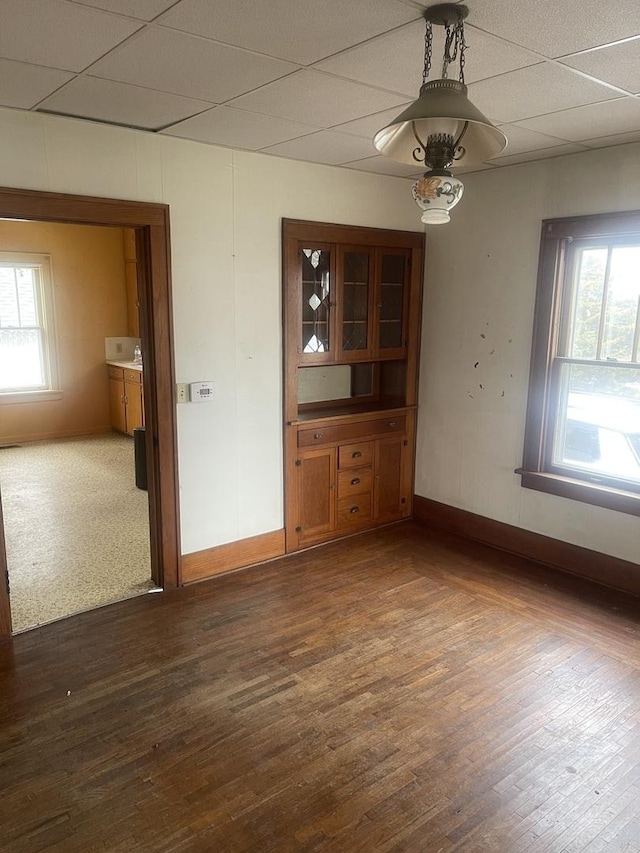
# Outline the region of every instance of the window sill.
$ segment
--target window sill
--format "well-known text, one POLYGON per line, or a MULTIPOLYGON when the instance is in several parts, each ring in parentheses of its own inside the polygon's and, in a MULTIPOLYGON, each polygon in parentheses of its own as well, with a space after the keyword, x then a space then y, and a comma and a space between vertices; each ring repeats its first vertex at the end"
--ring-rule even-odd
POLYGON ((559 475, 540 472, 531 472, 520 468, 515 471, 522 476, 521 486, 527 488, 633 515, 640 516, 640 494, 617 489, 559 475))
POLYGON ((59 400, 63 399, 63 392, 58 390, 38 390, 40 391, 18 392, 14 392, 0 393, 0 405, 4 405, 24 403, 32 403, 59 400))

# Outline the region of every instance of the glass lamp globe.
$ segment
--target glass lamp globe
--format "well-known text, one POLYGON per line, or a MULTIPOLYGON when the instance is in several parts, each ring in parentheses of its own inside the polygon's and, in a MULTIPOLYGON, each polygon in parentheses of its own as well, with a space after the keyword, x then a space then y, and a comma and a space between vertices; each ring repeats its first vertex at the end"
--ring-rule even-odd
POLYGON ((450 221, 450 211, 461 199, 464 188, 462 181, 455 177, 446 169, 428 172, 421 178, 415 181, 412 187, 412 196, 423 212, 420 220, 427 225, 445 224, 450 221))

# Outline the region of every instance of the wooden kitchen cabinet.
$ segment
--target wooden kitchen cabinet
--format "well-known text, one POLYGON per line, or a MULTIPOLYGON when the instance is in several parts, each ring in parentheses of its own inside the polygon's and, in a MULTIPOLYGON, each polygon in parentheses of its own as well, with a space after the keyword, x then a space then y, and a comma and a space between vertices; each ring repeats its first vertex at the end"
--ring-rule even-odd
POLYGON ((399 247, 354 246, 301 239, 295 249, 297 267, 295 293, 290 303, 298 328, 296 346, 300 364, 321 364, 405 358, 407 350, 408 300, 412 254, 410 249, 399 247))
POLYGON ((291 551, 410 516, 412 511, 424 234, 287 220, 283 221, 283 246, 285 512, 286 550, 291 551))
POLYGON ((411 252, 406 249, 386 249, 379 247, 353 247, 337 246, 336 318, 337 330, 333 352, 338 363, 357 361, 374 361, 405 358, 407 349, 407 304, 411 257, 411 252))
POLYGON ((298 471, 297 521, 296 530, 298 545, 302 547, 379 524, 398 520, 410 515, 411 501, 410 488, 412 467, 407 471, 407 421, 403 415, 373 419, 318 429, 309 436, 306 428, 298 431, 299 448, 296 464, 298 471), (330 443, 322 448, 308 449, 309 441, 330 443))
POLYGON ((144 426, 144 407, 142 377, 142 371, 109 365, 109 389, 111 420, 112 428, 132 436, 134 428, 144 426))

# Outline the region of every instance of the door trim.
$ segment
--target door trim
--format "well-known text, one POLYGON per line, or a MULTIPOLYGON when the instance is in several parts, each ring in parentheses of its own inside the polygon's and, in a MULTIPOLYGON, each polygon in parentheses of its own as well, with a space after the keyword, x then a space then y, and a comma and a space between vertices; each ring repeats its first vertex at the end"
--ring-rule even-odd
MULTIPOLYGON (((135 228, 138 263, 138 289, 140 316, 140 329, 146 366, 143 375, 147 440, 148 486, 150 525, 151 567, 153 580, 165 589, 174 588, 181 584, 176 422, 174 397, 173 338, 170 263, 169 206, 162 204, 4 188, 0 188, 0 218, 135 228)), ((3 520, 0 505, 0 640, 11 636, 11 620, 3 520)))

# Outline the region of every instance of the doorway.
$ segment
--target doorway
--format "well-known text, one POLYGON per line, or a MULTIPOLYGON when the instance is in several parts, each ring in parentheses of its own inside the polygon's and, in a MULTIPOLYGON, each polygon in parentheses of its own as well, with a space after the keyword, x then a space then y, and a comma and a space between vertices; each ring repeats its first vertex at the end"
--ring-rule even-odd
MULTIPOLYGON (((143 376, 146 432, 145 451, 148 485, 151 574, 156 585, 165 589, 176 587, 180 582, 180 560, 176 460, 176 445, 170 280, 169 269, 169 211, 166 205, 7 189, 0 189, 0 218, 12 218, 32 221, 134 228, 137 259, 137 284, 140 315, 140 333, 145 359, 143 376)), ((0 505, 0 638, 9 638, 12 630, 4 529, 0 505)))

